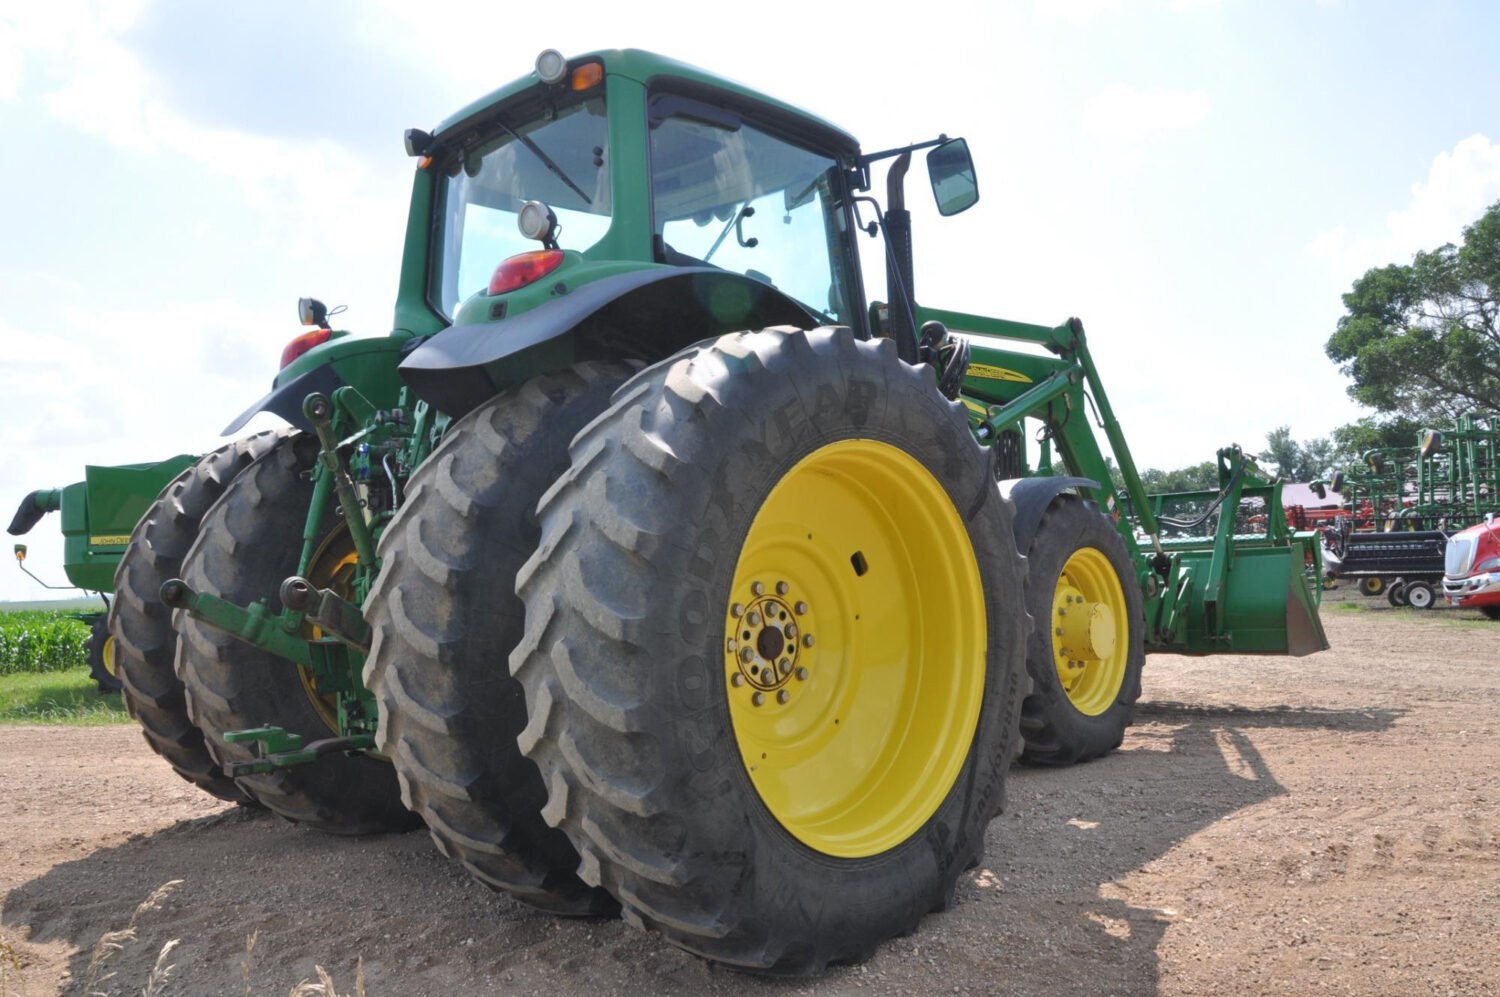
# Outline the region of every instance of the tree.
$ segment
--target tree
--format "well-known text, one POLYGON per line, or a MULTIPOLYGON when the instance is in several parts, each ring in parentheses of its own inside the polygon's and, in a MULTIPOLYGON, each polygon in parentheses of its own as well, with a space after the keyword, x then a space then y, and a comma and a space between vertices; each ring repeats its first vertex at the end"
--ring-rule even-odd
POLYGON ((1409 417, 1398 415, 1386 418, 1371 416, 1334 428, 1332 435, 1332 462, 1335 467, 1346 468, 1351 465, 1363 466, 1363 454, 1372 449, 1381 449, 1416 446, 1418 435, 1424 427, 1423 422, 1409 417))
POLYGON ((1140 474, 1146 491, 1152 494, 1216 489, 1219 487, 1217 466, 1214 461, 1206 461, 1199 464, 1170 471, 1164 471, 1150 467, 1140 474))
POLYGON ((1354 383, 1348 389, 1351 397, 1384 413, 1404 415, 1420 423, 1449 426, 1457 415, 1470 410, 1500 410, 1500 205, 1499 201, 1464 231, 1462 246, 1447 244, 1432 251, 1418 252, 1410 264, 1392 264, 1367 271, 1342 298, 1347 310, 1324 349, 1354 383))
POLYGON ((1300 482, 1309 482, 1329 475, 1335 462, 1335 446, 1329 439, 1320 437, 1301 444, 1292 438, 1289 426, 1279 426, 1266 434, 1267 449, 1257 458, 1275 465, 1275 475, 1289 481, 1300 482))

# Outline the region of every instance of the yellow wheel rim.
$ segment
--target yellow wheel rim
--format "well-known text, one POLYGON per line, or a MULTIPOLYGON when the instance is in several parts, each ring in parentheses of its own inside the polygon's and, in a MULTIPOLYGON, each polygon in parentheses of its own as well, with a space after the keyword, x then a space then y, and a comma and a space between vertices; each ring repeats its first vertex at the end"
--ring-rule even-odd
POLYGON ((1117 700, 1126 671, 1130 646, 1128 610, 1119 578, 1107 556, 1095 547, 1077 548, 1063 566, 1055 588, 1052 609, 1052 641, 1056 671, 1069 700, 1079 712, 1089 716, 1101 715, 1117 700))
POLYGON ((908 839, 929 819, 950 792, 972 744, 984 690, 987 632, 983 587, 968 533, 942 486, 920 463, 894 446, 866 439, 827 444, 801 460, 776 484, 754 518, 738 560, 725 620, 726 691, 738 749, 762 802, 785 829, 805 845, 831 856, 854 858, 880 854, 908 839))
MULTIPOLYGON (((310 563, 307 579, 316 590, 328 588, 345 600, 352 598, 355 570, 358 564, 358 556, 347 527, 340 527, 331 532, 316 549, 310 563)), ((298 664, 298 675, 311 703, 322 721, 336 734, 340 733, 337 696, 319 691, 315 675, 298 664)), ((307 623, 304 627, 304 636, 310 639, 322 639, 322 629, 307 623)))
POLYGON ((101 648, 101 657, 103 666, 107 674, 113 678, 118 678, 115 650, 115 639, 112 635, 108 635, 101 648))

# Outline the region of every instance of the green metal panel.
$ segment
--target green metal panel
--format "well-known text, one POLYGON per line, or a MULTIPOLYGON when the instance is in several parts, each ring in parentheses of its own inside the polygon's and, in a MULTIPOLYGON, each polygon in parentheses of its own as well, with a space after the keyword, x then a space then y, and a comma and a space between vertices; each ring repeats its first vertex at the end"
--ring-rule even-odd
POLYGON ((397 370, 400 351, 411 335, 402 331, 385 337, 372 338, 345 336, 334 339, 310 350, 278 373, 274 383, 280 385, 326 364, 331 364, 344 383, 354 387, 376 407, 390 407, 397 403, 402 386, 397 370))
POLYGON ((118 466, 86 466, 84 480, 62 488, 60 508, 64 547, 64 571, 71 584, 81 588, 108 593, 112 592, 114 574, 135 525, 167 484, 197 459, 190 455, 179 455, 162 461, 118 466))

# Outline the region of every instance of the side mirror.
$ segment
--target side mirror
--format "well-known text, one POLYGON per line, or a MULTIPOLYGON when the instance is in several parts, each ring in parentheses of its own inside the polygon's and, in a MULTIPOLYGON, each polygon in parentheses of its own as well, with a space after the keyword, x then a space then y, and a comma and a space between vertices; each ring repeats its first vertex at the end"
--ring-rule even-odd
POLYGON ((27 545, 23 544, 15 544, 13 549, 15 557, 18 562, 24 562, 27 554, 27 545))
POLYGON ((965 139, 952 139, 932 149, 926 158, 930 180, 939 213, 944 216, 954 215, 967 209, 977 202, 979 196, 974 165, 965 139))

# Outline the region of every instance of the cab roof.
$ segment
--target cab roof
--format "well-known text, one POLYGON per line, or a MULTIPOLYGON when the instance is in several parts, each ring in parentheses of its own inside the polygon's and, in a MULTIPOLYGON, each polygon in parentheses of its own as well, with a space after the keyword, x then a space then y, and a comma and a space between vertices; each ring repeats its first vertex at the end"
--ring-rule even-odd
MULTIPOLYGON (((693 87, 704 87, 740 98, 748 104, 758 105, 778 116, 794 118, 831 141, 841 155, 853 157, 859 154, 859 143, 849 132, 818 116, 734 81, 679 61, 639 49, 617 49, 592 52, 569 58, 569 66, 595 60, 602 62, 606 75, 622 76, 649 87, 666 79, 693 87)), ((437 136, 488 111, 538 84, 538 76, 535 70, 469 104, 441 122, 432 134, 437 136)))

